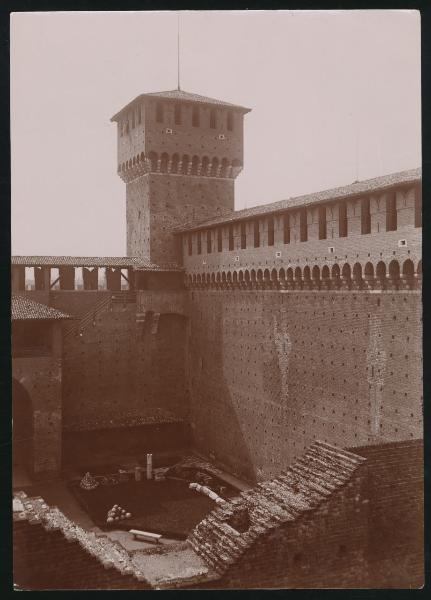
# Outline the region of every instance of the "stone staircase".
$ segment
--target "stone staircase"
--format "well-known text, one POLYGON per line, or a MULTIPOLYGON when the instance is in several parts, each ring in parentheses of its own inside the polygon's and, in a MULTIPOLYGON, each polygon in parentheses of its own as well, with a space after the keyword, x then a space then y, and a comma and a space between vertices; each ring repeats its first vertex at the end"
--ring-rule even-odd
POLYGON ((65 331, 62 338, 66 339, 72 335, 84 330, 89 324, 96 320, 98 315, 110 309, 112 305, 127 305, 136 303, 136 293, 132 291, 121 291, 117 292, 113 292, 102 299, 72 323, 65 331))
POLYGON ((304 455, 278 477, 260 484, 214 510, 194 528, 188 539, 190 545, 219 575, 223 575, 259 537, 283 524, 294 521, 307 511, 315 509, 335 492, 349 482, 357 469, 366 460, 350 452, 333 447, 323 442, 317 441, 311 445, 304 455), (246 531, 240 532, 230 525, 236 510, 248 510, 250 525, 246 531))

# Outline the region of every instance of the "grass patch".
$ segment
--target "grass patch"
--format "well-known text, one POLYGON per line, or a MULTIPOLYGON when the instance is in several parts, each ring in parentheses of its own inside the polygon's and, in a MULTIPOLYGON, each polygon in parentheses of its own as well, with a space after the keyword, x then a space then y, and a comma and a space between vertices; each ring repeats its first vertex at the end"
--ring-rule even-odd
POLYGON ((83 490, 78 483, 71 483, 70 487, 80 503, 97 526, 103 530, 114 529, 128 530, 133 529, 139 529, 161 534, 176 539, 185 539, 189 533, 216 505, 211 499, 188 488, 188 481, 167 479, 163 481, 148 480, 144 479, 139 483, 132 480, 114 485, 99 485, 95 490, 83 490), (132 518, 122 521, 115 521, 111 528, 106 522, 107 513, 115 503, 132 514, 132 518))

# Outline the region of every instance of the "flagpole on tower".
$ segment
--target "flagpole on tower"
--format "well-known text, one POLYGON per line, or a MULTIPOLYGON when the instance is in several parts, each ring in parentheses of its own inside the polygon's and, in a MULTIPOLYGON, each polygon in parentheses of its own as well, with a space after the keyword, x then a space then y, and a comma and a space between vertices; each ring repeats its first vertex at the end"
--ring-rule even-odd
POLYGON ((180 90, 180 14, 178 11, 177 18, 177 89, 180 90))

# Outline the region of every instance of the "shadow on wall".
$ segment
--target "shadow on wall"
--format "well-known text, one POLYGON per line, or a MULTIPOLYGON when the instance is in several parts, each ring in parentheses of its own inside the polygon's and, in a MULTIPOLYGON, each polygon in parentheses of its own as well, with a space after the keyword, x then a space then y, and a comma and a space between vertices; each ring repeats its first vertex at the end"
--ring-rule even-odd
POLYGON ((154 407, 170 411, 178 417, 184 418, 187 416, 188 396, 186 381, 186 356, 187 318, 178 314, 169 313, 158 316, 154 314, 145 329, 143 343, 141 347, 141 373, 143 386, 138 388, 140 394, 150 396, 154 407))
POLYGON ((12 386, 12 395, 13 411, 12 415, 13 421, 13 463, 14 467, 24 467, 32 472, 34 467, 33 462, 34 455, 33 448, 33 411, 32 402, 30 396, 24 387, 13 377, 12 386))
POLYGON ((257 470, 250 453, 250 449, 244 436, 243 424, 249 421, 241 413, 248 408, 245 396, 241 396, 241 385, 234 387, 228 381, 234 374, 236 366, 232 357, 225 352, 223 313, 223 303, 214 301, 210 294, 206 295, 200 294, 199 300, 194 303, 196 296, 191 298, 193 318, 189 350, 190 418, 194 445, 198 451, 230 472, 253 482, 257 481, 257 470), (225 372, 226 361, 233 372, 225 372), (207 313, 204 319, 200 313, 207 313))
POLYGON ((190 438, 188 423, 162 423, 160 424, 120 427, 83 431, 63 431, 63 464, 68 468, 81 468, 85 470, 100 466, 111 465, 118 467, 117 462, 140 459, 144 460, 147 452, 157 455, 169 452, 185 451, 189 448, 190 438))

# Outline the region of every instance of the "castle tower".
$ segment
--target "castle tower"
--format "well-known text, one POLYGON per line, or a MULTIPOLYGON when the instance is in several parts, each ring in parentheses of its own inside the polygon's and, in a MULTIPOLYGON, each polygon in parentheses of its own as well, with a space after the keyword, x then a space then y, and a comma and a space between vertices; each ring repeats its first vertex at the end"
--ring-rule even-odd
POLYGON ((189 221, 203 220, 234 211, 234 181, 243 167, 243 117, 250 109, 179 90, 165 92, 141 94, 110 119, 117 123, 118 137, 118 173, 126 184, 127 214, 127 254, 147 259, 154 263, 163 265, 181 261, 181 250, 171 230, 189 221))

